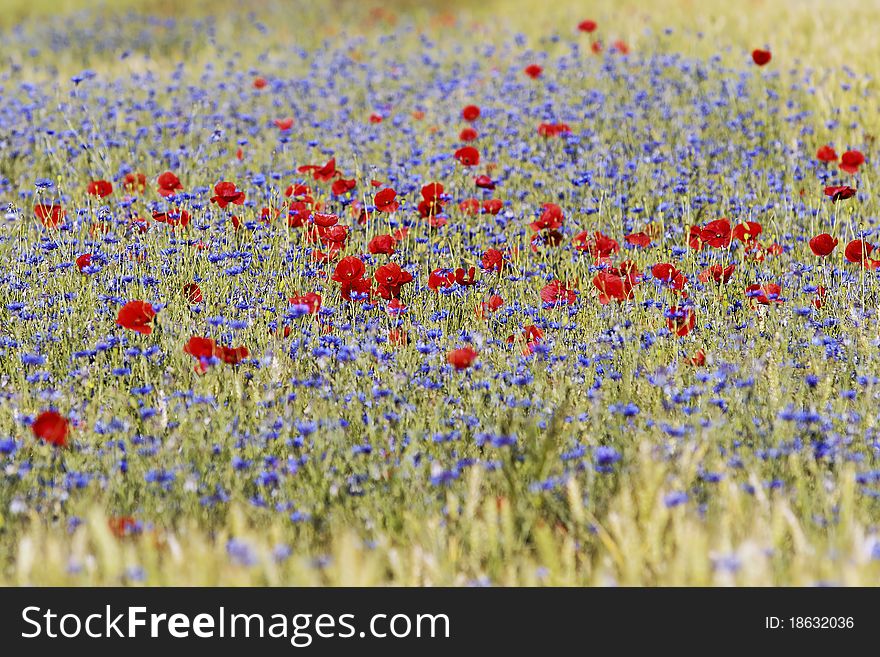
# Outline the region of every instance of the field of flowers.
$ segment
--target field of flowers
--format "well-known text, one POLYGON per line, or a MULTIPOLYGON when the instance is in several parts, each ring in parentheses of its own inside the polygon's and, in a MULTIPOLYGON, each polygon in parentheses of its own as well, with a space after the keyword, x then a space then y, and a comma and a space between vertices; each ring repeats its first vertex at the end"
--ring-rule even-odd
POLYGON ((878 175, 878 41, 868 28, 880 9, 873 0, 844 20, 832 2, 656 2, 562 2, 542 13, 537 2, 482 3, 212 2, 103 5, 12 1, 0 24, 0 490, 0 585, 384 585, 863 585, 880 583, 880 385, 878 175))

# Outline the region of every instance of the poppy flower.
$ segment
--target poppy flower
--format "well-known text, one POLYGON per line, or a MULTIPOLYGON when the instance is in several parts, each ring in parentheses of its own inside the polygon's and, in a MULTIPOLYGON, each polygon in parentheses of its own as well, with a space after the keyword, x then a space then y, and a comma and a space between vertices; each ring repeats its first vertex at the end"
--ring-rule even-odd
POLYGON ((714 248, 725 248, 730 245, 732 238, 732 232, 730 223, 725 217, 711 222, 702 227, 699 232, 699 237, 702 243, 714 248))
POLYGON ((570 133, 571 131, 570 127, 564 123, 540 123, 537 129, 538 135, 546 138, 558 136, 562 134, 570 133))
POLYGON ((388 341, 390 345, 397 346, 405 346, 408 342, 408 336, 406 332, 401 330, 395 329, 389 329, 388 334, 388 341))
POLYGON ((703 349, 698 349, 692 358, 688 359, 689 364, 698 367, 704 366, 706 362, 706 357, 705 353, 703 349))
POLYGON ((502 252, 496 249, 490 248, 482 256, 481 261, 481 265, 483 269, 489 272, 496 272, 501 273, 504 266, 505 260, 502 252))
POLYGON ((477 131, 470 127, 465 127, 459 134, 459 140, 463 142, 475 141, 478 137, 477 131))
POLYGON ((115 516, 108 519, 108 527, 111 533, 117 538, 124 538, 139 531, 139 525, 133 516, 115 516))
POLYGON ((37 219, 47 228, 53 228, 58 226, 66 215, 66 211, 61 206, 56 204, 51 206, 43 204, 37 204, 34 208, 34 212, 37 219))
POLYGON ((91 253, 87 253, 81 255, 76 258, 75 263, 79 271, 82 272, 86 268, 90 266, 91 262, 92 255, 91 253))
POLYGON ((226 208, 228 204, 232 203, 238 205, 243 205, 246 196, 245 192, 236 189, 235 183, 225 181, 216 184, 214 188, 215 196, 211 197, 210 201, 217 204, 221 209, 226 208))
POLYGON ((477 308, 476 313, 478 318, 485 319, 486 313, 493 313, 495 312, 504 305, 504 299, 498 295, 491 295, 489 300, 481 303, 477 308))
POLYGON ((268 83, 266 79, 262 77, 256 77, 253 82, 253 87, 257 89, 262 89, 266 87, 268 83))
POLYGON ((383 116, 377 113, 371 113, 369 117, 369 122, 375 124, 381 123, 383 120, 383 116))
POLYGON ((575 236, 572 241, 576 249, 586 251, 592 255, 596 259, 606 258, 615 253, 619 252, 619 243, 615 240, 605 235, 599 231, 594 232, 591 238, 586 231, 575 236))
POLYGON ((183 286, 183 294, 184 296, 190 304, 197 304, 203 302, 203 295, 200 286, 194 282, 192 282, 183 286))
POLYGON ((695 328, 695 313, 693 308, 680 308, 672 305, 666 313, 668 329, 673 332, 679 337, 683 337, 689 334, 695 328))
POLYGON ((628 244, 644 248, 650 246, 652 239, 646 232, 637 232, 625 236, 624 239, 628 244))
POLYGON ((465 146, 455 151, 454 156, 455 159, 465 166, 475 166, 479 164, 480 158, 479 152, 476 148, 469 146, 465 146))
POLYGON ((745 292, 747 297, 761 305, 768 305, 772 303, 782 303, 783 299, 780 298, 781 290, 780 286, 776 284, 768 284, 764 285, 754 284, 747 287, 745 292))
POLYGON ((851 174, 855 174, 859 168, 865 161, 864 155, 859 151, 853 150, 844 152, 840 159, 840 169, 851 174))
POLYGON ((172 226, 179 226, 186 227, 190 220, 190 214, 185 210, 177 208, 166 212, 157 212, 152 215, 153 220, 162 223, 166 223, 172 226))
POLYGON ((628 290, 627 284, 624 278, 620 275, 607 270, 601 270, 592 280, 593 285, 599 292, 599 300, 602 305, 608 304, 612 299, 621 302, 627 299, 631 296, 631 285, 628 290))
POLYGON ((379 212, 388 213, 396 211, 399 207, 399 203, 396 199, 396 191, 390 188, 386 188, 377 193, 374 198, 374 205, 379 212))
POLYGON ((682 291, 687 281, 687 277, 679 270, 669 263, 658 263, 652 267, 651 273, 654 277, 663 282, 665 286, 675 291, 682 291))
POLYGON ((275 119, 274 122, 275 126, 281 131, 284 132, 288 131, 293 127, 294 119, 290 117, 287 117, 282 119, 275 119))
POLYGON ((204 374, 213 363, 212 360, 215 357, 216 345, 214 340, 206 337, 192 336, 184 346, 183 351, 196 359, 200 362, 194 368, 197 373, 204 374))
POLYGON ((441 289, 446 289, 451 287, 455 284, 456 280, 455 272, 447 268, 438 268, 429 273, 428 285, 429 289, 437 293, 441 289))
POLYGON ((298 306, 304 306, 308 308, 309 314, 315 314, 320 310, 322 302, 322 298, 320 294, 313 292, 309 292, 304 295, 296 296, 289 298, 288 300, 291 305, 298 306))
POLYGON ((849 186, 826 186, 824 190, 825 195, 831 197, 832 202, 836 202, 840 200, 845 200, 851 198, 856 194, 857 190, 849 186))
POLYGON ((478 352, 470 347, 466 347, 450 351, 447 355, 447 361, 457 370, 463 370, 468 368, 475 360, 478 356, 478 352))
POLYGON ((350 191, 356 187, 356 179, 348 179, 339 178, 332 184, 331 189, 332 194, 339 196, 343 195, 350 191))
POLYGON ((726 267, 716 263, 700 273, 698 278, 701 282, 706 283, 711 279, 718 284, 727 284, 736 268, 736 264, 731 264, 726 267))
POLYGON ((137 192, 144 192, 146 188, 146 175, 142 173, 127 173, 123 179, 123 187, 126 191, 134 193, 137 192))
POLYGON ((479 199, 473 198, 465 199, 460 202, 458 206, 462 213, 466 215, 478 215, 481 209, 481 204, 479 199))
POLYGON ((740 223, 733 227, 731 234, 733 239, 737 239, 744 243, 754 243, 763 230, 761 223, 748 221, 740 223))
POLYGON ((809 246, 812 252, 817 256, 824 257, 830 255, 840 241, 834 238, 829 234, 823 233, 812 238, 809 242, 809 246))
POLYGON ((336 168, 335 158, 331 158, 327 163, 321 166, 317 165, 305 165, 298 167, 298 172, 302 173, 311 171, 314 179, 320 181, 327 182, 340 175, 337 171, 336 168))
POLYGON ((819 285, 816 290, 816 295, 813 301, 814 307, 818 309, 822 308, 825 304, 826 292, 826 287, 819 285))
POLYGON ((770 62, 772 56, 770 51, 761 49, 756 49, 752 51, 751 55, 754 63, 759 66, 763 66, 770 62))
POLYGON ((67 443, 69 424, 68 420, 54 410, 41 412, 31 425, 31 430, 36 437, 56 447, 65 447, 67 443))
POLYGON ((87 189, 87 193, 92 196, 103 198, 110 195, 112 192, 113 188, 111 183, 105 180, 97 180, 89 183, 87 189))
POLYGON ((537 220, 530 223, 531 229, 537 232, 543 230, 555 230, 561 227, 565 218, 562 209, 558 205, 551 203, 545 203, 541 214, 537 220))
POLYGON ((401 287, 405 284, 410 282, 414 279, 411 274, 403 269, 396 263, 389 263, 378 268, 375 273, 375 279, 378 284, 378 294, 384 299, 389 300, 395 298, 399 298, 401 291, 401 287))
POLYGON ((480 108, 477 106, 472 104, 464 107, 462 113, 463 119, 469 122, 475 121, 481 115, 480 108))
POLYGON ((858 239, 850 242, 846 247, 844 253, 845 258, 848 262, 857 263, 875 268, 878 261, 873 261, 868 258, 876 247, 871 244, 858 239))
POLYGON ((568 288, 565 284, 558 280, 554 280, 540 290, 540 297, 545 304, 549 304, 555 306, 563 304, 568 305, 574 304, 577 300, 577 296, 575 290, 568 288))
POLYGON ((472 266, 466 271, 464 268, 457 268, 455 271, 455 280, 459 285, 466 287, 471 286, 476 284, 475 273, 476 275, 476 268, 472 266))
POLYGON ((533 324, 524 328, 520 336, 509 335, 507 339, 507 344, 512 344, 519 339, 526 344, 523 351, 526 356, 534 352, 534 347, 541 343, 544 337, 544 333, 542 329, 533 324))
POLYGON ((524 72, 526 75, 533 79, 536 79, 542 75, 543 69, 542 67, 536 64, 532 64, 525 67, 524 72))
POLYGON ((392 255, 394 252, 395 239, 390 235, 378 235, 371 239, 368 245, 368 251, 372 254, 379 254, 392 255))
POLYGON ((173 195, 178 191, 182 191, 183 187, 178 177, 174 173, 167 171, 158 177, 158 192, 160 196, 167 197, 173 195))
POLYGON ((578 30, 583 32, 590 33, 594 32, 597 27, 597 23, 590 19, 581 21, 578 25, 578 30))
POLYGON ((482 213, 486 214, 497 215, 503 207, 503 201, 499 199, 488 199, 483 201, 481 205, 481 209, 482 213))
POLYGON ((363 276, 366 270, 364 263, 358 258, 354 256, 346 256, 338 262, 331 277, 331 280, 341 283, 343 288, 356 282, 363 276))
POLYGON ((215 350, 215 356, 223 362, 225 363, 234 365, 239 363, 249 356, 249 350, 244 346, 240 346, 236 348, 221 346, 217 346, 215 350))
POLYGON ((623 40, 617 40, 612 43, 612 48, 617 52, 621 54, 625 55, 629 53, 629 46, 623 40))
POLYGON ((479 188, 491 190, 494 190, 496 186, 493 180, 489 176, 485 175, 480 175, 475 178, 475 185, 479 188))
POLYGON ((134 300, 128 302, 119 310, 116 323, 122 327, 146 335, 152 334, 152 328, 151 323, 156 315, 156 312, 150 303, 139 300, 134 300))
POLYGON ((603 47, 601 41, 596 40, 598 41, 594 41, 591 45, 591 51, 595 54, 600 54, 602 51, 603 47))
POLYGON ((824 145, 817 150, 816 156, 818 160, 825 163, 830 162, 836 161, 838 157, 836 153, 832 147, 828 145, 824 145))

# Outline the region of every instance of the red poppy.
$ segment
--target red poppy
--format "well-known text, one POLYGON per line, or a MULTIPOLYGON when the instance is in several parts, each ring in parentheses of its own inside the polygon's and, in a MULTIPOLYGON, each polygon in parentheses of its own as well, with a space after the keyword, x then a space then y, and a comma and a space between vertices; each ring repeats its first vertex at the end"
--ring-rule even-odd
POLYGON ((701 282, 705 283, 709 281, 710 279, 719 284, 727 284, 736 268, 736 264, 731 264, 726 267, 716 263, 700 273, 698 277, 701 282))
POLYGON ((36 437, 56 447, 65 447, 67 443, 69 424, 68 420, 52 409, 41 413, 31 425, 31 430, 36 437))
POLYGON ((185 210, 177 208, 167 212, 157 212, 152 215, 153 220, 173 226, 179 226, 186 227, 190 220, 190 214, 185 210))
POLYGON ((335 177, 342 175, 337 172, 335 164, 335 158, 331 158, 324 166, 314 165, 305 165, 298 167, 298 172, 302 173, 305 172, 312 171, 313 179, 324 182, 332 180, 335 177))
POLYGON ((123 538, 137 531, 137 521, 132 516, 115 516, 108 519, 108 527, 113 535, 117 538, 123 538))
POLYGON ((234 365, 239 363, 249 356, 249 350, 244 346, 240 346, 236 348, 221 346, 217 346, 215 352, 215 356, 225 363, 234 365))
POLYGON ((558 136, 563 134, 572 132, 570 128, 566 123, 540 123, 537 130, 538 135, 546 138, 558 136))
POLYGON ((150 303, 139 300, 134 300, 128 302, 119 310, 116 323, 122 327, 148 336, 152 331, 151 323, 156 315, 156 312, 150 303))
POLYGON ((316 314, 320 309, 322 302, 322 298, 320 294, 313 292, 309 292, 304 295, 291 297, 288 301, 292 305, 308 307, 309 314, 316 314))
POLYGON ((383 299, 387 299, 399 298, 402 286, 407 283, 411 282, 413 278, 411 274, 403 269, 396 263, 389 263, 378 268, 375 274, 375 279, 378 284, 378 293, 383 299))
POLYGON ((759 235, 761 234, 763 229, 761 223, 748 221, 740 223, 733 227, 731 234, 731 237, 745 243, 754 243, 759 235))
POLYGON ((464 120, 471 122, 476 120, 480 116, 481 112, 479 107, 471 104, 464 107, 462 113, 464 120))
POLYGON ((698 349, 695 354, 692 358, 688 359, 689 364, 697 367, 704 366, 706 361, 706 357, 705 353, 703 349, 698 349))
POLYGON ((578 24, 578 30, 583 32, 590 33, 596 30, 597 26, 597 22, 587 19, 589 20, 584 20, 578 24))
POLYGON ((825 195, 831 197, 832 202, 836 202, 840 200, 845 200, 851 198, 856 194, 857 190, 849 186, 826 186, 824 190, 825 195))
POLYGON ((66 211, 59 205, 54 205, 36 204, 34 210, 35 216, 46 228, 53 228, 58 226, 66 215, 66 211))
POLYGON ((880 261, 873 261, 868 258, 876 247, 871 244, 858 239, 852 241, 846 246, 844 254, 847 261, 854 263, 858 263, 875 268, 880 261))
POLYGON ((489 248, 483 255, 481 259, 481 264, 483 269, 489 272, 496 272, 501 273, 505 263, 504 255, 500 250, 489 248))
POLYGON ((651 273, 656 278, 660 280, 669 288, 675 291, 682 291, 688 279, 682 272, 669 263, 658 263, 652 267, 651 273))
POLYGON ((620 275, 620 273, 609 268, 598 272, 592 281, 593 285, 599 292, 599 300, 602 305, 608 304, 612 299, 621 302, 631 297, 633 287, 628 278, 620 275))
POLYGON ((709 223, 700 229, 699 236, 702 243, 714 248, 725 248, 730 245, 732 238, 732 232, 730 222, 725 218, 723 218, 709 223))
POLYGON ((499 199, 489 199, 483 201, 481 205, 481 211, 485 214, 497 215, 503 207, 503 201, 499 199))
POLYGON ((473 198, 462 200, 459 204, 459 208, 464 215, 478 215, 481 209, 481 204, 479 199, 473 198))
POLYGON ((447 361, 457 370, 463 370, 468 368, 478 356, 478 352, 470 347, 466 347, 451 351, 447 354, 447 361))
POLYGON ((378 235, 371 239, 368 245, 368 251, 372 254, 379 254, 392 255, 394 252, 395 239, 390 235, 378 235))
POLYGON ((314 203, 314 199, 312 196, 312 191, 309 186, 302 184, 289 185, 284 193, 286 197, 294 199, 310 205, 314 203))
POLYGON ((127 173, 123 179, 123 187, 126 191, 134 193, 135 192, 143 192, 146 188, 146 175, 142 173, 127 173))
POLYGON ((370 123, 372 123, 377 124, 382 122, 383 118, 380 114, 376 113, 372 113, 371 115, 370 113, 369 119, 370 123))
POLYGON ((256 77, 253 82, 253 87, 257 89, 262 89, 266 87, 268 83, 266 79, 262 77, 256 77))
POLYGON ((274 122, 275 126, 281 131, 284 132, 288 131, 293 127, 294 119, 290 117, 287 117, 282 119, 275 119, 274 122))
POLYGON ((673 332, 679 337, 684 337, 694 329, 695 325, 695 313, 693 308, 680 308, 672 305, 666 314, 668 329, 673 332))
POLYGON ((823 233, 812 238, 809 242, 809 246, 813 253, 818 256, 823 257, 830 255, 840 241, 834 238, 829 234, 823 233))
POLYGON ((816 291, 816 296, 813 301, 814 308, 820 309, 825 305, 826 289, 824 286, 818 285, 816 291))
POLYGON ((217 204, 221 209, 226 208, 228 204, 232 203, 238 205, 243 205, 246 196, 244 191, 237 190, 235 183, 225 181, 216 184, 214 188, 215 196, 211 197, 210 201, 217 204))
POLYGON ((768 284, 764 285, 756 284, 746 287, 746 296, 761 305, 768 305, 772 303, 782 303, 783 300, 780 298, 781 290, 780 286, 776 284, 768 284))
POLYGON ((390 188, 386 188, 377 193, 374 198, 374 205, 377 210, 384 213, 388 213, 396 211, 399 207, 399 203, 396 199, 396 191, 390 188))
POLYGON ((348 256, 341 259, 337 264, 331 277, 332 280, 341 283, 343 287, 343 296, 346 297, 346 286, 350 286, 358 282, 365 273, 366 269, 364 263, 358 258, 354 256, 348 256))
POLYGON ((544 303, 556 306, 561 304, 570 305, 574 304, 577 300, 577 296, 575 290, 567 287, 564 283, 558 280, 553 280, 541 289, 540 296, 544 303))
POLYGON ((479 188, 491 190, 494 190, 496 186, 493 180, 489 176, 485 175, 480 175, 475 178, 475 185, 479 188))
POLYGON ((526 75, 533 79, 536 79, 542 75, 543 69, 542 67, 536 64, 532 64, 525 67, 524 72, 526 75))
POLYGON ((429 273, 428 285, 429 289, 435 292, 439 291, 439 289, 446 289, 452 286, 456 281, 456 277, 455 272, 447 268, 438 268, 429 273))
POLYGON ((460 162, 463 166, 475 166, 479 164, 480 158, 479 152, 476 148, 469 146, 465 146, 455 151, 454 158, 460 162))
POLYGON ((615 253, 619 252, 619 243, 615 240, 605 235, 599 231, 594 232, 592 237, 585 231, 575 236, 572 241, 576 249, 586 251, 592 255, 595 259, 606 258, 615 253))
POLYGON ((840 169, 851 174, 855 174, 859 168, 865 161, 864 155, 859 151, 853 150, 844 152, 840 159, 840 169))
POLYGON ((817 150, 816 156, 819 161, 824 162, 829 162, 836 161, 838 157, 836 153, 832 147, 828 145, 824 145, 817 150))
POLYGON ((459 140, 463 142, 467 142, 475 140, 479 137, 477 131, 470 127, 465 127, 459 134, 459 140))
POLYGON ((477 317, 485 320, 486 312, 493 313, 497 311, 504 303, 504 299, 498 295, 491 295, 488 301, 482 303, 477 307, 476 312, 477 317))
POLYGON ((76 258, 75 263, 79 271, 82 272, 86 268, 90 266, 91 262, 92 255, 91 253, 87 253, 81 255, 76 258))
POLYGON ((526 356, 534 352, 534 347, 541 343, 544 337, 544 333, 542 329, 533 324, 528 326, 524 327, 521 336, 510 335, 507 339, 507 344, 514 344, 518 339, 525 343, 525 347, 523 351, 526 356))
POLYGON ((546 203, 542 205, 543 211, 537 220, 532 222, 529 226, 536 232, 543 230, 555 230, 561 227, 565 218, 562 209, 558 205, 551 203, 546 203))
POLYGON ((216 345, 214 340, 206 337, 192 336, 183 348, 184 352, 200 361, 196 369, 197 372, 204 373, 210 365, 210 359, 215 356, 216 345))
POLYGON ((771 58, 771 54, 769 50, 754 49, 751 54, 753 60, 755 64, 759 66, 763 66, 770 62, 771 58))
POLYGON ((389 329, 388 334, 388 341, 390 345, 397 346, 405 346, 408 342, 408 336, 406 332, 401 330, 395 329, 389 329))
POLYGON ((476 268, 472 266, 466 271, 464 268, 457 268, 455 271, 455 281, 460 285, 464 287, 472 286, 476 284, 475 273, 476 275, 476 268))
POLYGON ((167 171, 158 177, 159 195, 166 197, 173 195, 178 191, 182 191, 183 187, 180 181, 176 175, 169 171, 167 171))
POLYGON ((196 304, 203 302, 203 295, 200 286, 194 282, 186 284, 183 288, 183 294, 189 303, 196 304))
POLYGON ((104 198, 112 193, 113 188, 111 183, 105 180, 97 180, 89 183, 87 188, 87 192, 89 195, 96 196, 100 198, 104 198))
POLYGON ((637 232, 625 236, 624 239, 628 244, 644 248, 650 246, 652 239, 646 232, 637 232))
POLYGON ((619 53, 624 55, 629 53, 629 46, 623 40, 617 40, 612 43, 612 48, 619 53))
POLYGON ((602 52, 602 45, 601 41, 596 40, 598 41, 594 41, 591 45, 591 50, 594 54, 598 54, 602 52))
POLYGON ((340 196, 350 191, 356 187, 356 179, 346 179, 340 178, 333 182, 331 189, 333 195, 340 196))

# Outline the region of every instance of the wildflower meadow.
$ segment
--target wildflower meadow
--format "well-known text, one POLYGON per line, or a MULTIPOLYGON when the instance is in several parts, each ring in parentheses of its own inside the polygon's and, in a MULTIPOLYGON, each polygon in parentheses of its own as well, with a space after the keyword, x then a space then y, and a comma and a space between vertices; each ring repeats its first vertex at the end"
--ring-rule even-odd
POLYGON ((0 30, 0 585, 871 585, 880 583, 880 274, 877 37, 880 3, 866 0, 845 17, 834 2, 537 2, 110 2, 5 0, 0 30))

